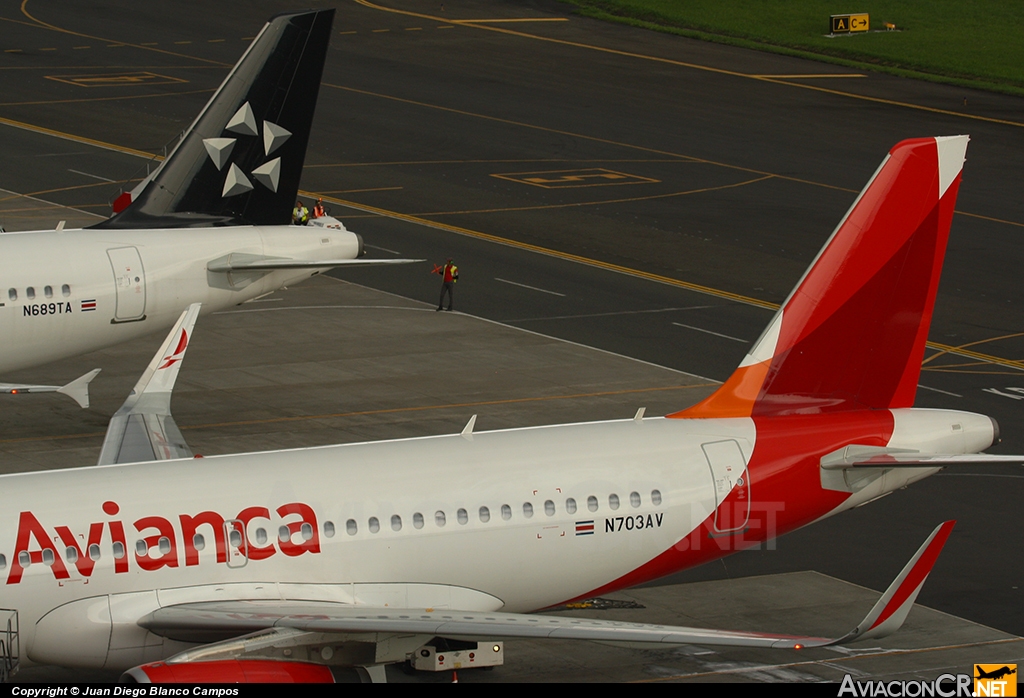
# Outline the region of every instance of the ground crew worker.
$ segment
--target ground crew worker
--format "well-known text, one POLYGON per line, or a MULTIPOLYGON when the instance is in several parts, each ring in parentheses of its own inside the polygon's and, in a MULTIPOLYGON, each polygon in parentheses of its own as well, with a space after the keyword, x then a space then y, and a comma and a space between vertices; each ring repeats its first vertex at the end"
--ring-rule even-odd
POLYGON ((326 212, 322 203, 322 198, 318 198, 316 203, 313 208, 312 215, 313 219, 320 218, 326 216, 326 212))
POLYGON ((459 277, 457 266, 453 262, 449 257, 443 267, 435 266, 433 272, 442 276, 443 280, 441 294, 437 311, 445 310, 451 312, 453 301, 453 287, 459 277), (448 307, 443 307, 446 293, 448 296, 448 307))
POLYGON ((299 199, 296 203, 292 216, 292 223, 295 225, 307 225, 309 218, 309 211, 299 199))

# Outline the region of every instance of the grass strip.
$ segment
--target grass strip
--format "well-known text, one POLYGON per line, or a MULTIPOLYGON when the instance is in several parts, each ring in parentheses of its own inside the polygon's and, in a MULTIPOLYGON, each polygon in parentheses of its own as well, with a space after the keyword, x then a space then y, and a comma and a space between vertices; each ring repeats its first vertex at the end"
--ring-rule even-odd
POLYGON ((861 70, 871 70, 948 84, 1024 96, 1024 3, 992 0, 932 0, 926 4, 900 0, 859 0, 848 5, 834 0, 564 0, 578 7, 579 13, 591 17, 699 39, 831 63, 861 70), (870 13, 872 32, 828 36, 830 14, 870 13), (885 31, 886 22, 895 25, 896 31, 885 31))

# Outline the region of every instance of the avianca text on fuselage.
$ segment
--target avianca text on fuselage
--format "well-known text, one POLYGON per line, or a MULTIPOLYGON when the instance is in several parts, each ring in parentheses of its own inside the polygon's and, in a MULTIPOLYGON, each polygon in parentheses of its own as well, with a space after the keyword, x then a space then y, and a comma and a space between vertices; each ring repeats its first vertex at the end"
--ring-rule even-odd
MULTIPOLYGON (((75 532, 67 525, 46 526, 32 511, 20 511, 16 541, 6 584, 19 584, 27 567, 42 564, 49 568, 56 580, 70 580, 73 569, 83 578, 91 577, 99 560, 108 555, 113 557, 113 573, 123 574, 131 571, 133 557, 135 569, 144 571, 199 566, 201 559, 200 551, 207 549, 206 534, 212 534, 217 563, 228 565, 232 551, 240 551, 246 561, 266 559, 279 553, 289 557, 321 553, 317 516, 309 504, 294 502, 277 506, 274 517, 266 506, 251 506, 243 509, 232 519, 212 510, 180 515, 174 521, 161 516, 144 516, 129 524, 137 534, 134 546, 129 546, 125 522, 113 519, 88 524, 88 531, 75 532), (251 523, 257 527, 255 541, 247 534, 251 523), (266 527, 259 526, 260 519, 266 521, 266 527), (56 543, 59 539, 64 552, 56 543)), ((120 513, 120 507, 115 501, 105 501, 102 506, 102 512, 111 518, 120 513)))

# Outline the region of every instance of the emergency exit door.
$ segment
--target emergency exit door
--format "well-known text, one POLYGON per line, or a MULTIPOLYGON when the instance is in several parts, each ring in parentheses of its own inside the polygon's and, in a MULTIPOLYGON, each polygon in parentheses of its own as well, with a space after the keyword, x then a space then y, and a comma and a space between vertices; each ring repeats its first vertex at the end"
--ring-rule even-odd
POLYGON ((131 322, 145 319, 146 291, 145 275, 140 255, 136 247, 110 248, 107 253, 111 263, 114 279, 116 294, 115 315, 111 322, 131 322))

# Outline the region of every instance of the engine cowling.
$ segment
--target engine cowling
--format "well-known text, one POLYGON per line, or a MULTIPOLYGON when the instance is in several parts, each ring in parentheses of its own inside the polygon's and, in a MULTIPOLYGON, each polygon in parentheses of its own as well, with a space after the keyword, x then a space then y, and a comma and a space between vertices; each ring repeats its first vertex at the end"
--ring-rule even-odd
POLYGON ((175 663, 157 662, 141 665, 126 672, 120 678, 121 683, 334 683, 335 679, 329 667, 313 663, 293 661, 249 659, 244 660, 229 659, 221 660, 175 663))

